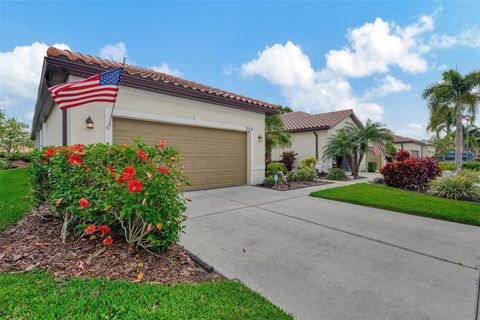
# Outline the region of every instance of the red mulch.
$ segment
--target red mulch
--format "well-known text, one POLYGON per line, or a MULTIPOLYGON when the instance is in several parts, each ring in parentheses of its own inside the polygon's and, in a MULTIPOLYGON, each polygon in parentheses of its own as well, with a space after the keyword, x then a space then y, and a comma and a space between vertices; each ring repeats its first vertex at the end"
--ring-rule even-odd
POLYGON ((130 252, 125 242, 120 239, 115 239, 114 243, 107 247, 103 246, 100 241, 93 241, 77 238, 71 231, 67 243, 63 244, 60 238, 61 220, 50 217, 46 218, 42 217, 49 208, 45 206, 29 213, 20 221, 0 233, 0 272, 13 271, 18 272, 27 271, 37 268, 45 270, 56 276, 66 277, 123 279, 129 281, 143 281, 166 284, 185 282, 193 283, 221 279, 220 275, 214 272, 208 272, 193 261, 187 253, 178 245, 173 245, 166 253, 157 255, 141 250, 134 252, 130 252), (42 215, 36 214, 43 211, 42 215))

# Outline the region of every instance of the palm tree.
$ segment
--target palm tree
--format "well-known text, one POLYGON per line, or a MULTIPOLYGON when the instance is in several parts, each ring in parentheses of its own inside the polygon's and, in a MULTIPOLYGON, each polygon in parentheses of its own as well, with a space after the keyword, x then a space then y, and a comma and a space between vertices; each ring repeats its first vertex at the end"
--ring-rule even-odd
POLYGON ((446 134, 443 138, 438 135, 433 139, 432 143, 436 150, 437 154, 441 155, 443 159, 444 162, 445 160, 445 155, 455 146, 454 139, 455 134, 452 132, 446 134))
POLYGON ((455 163, 457 171, 462 165, 462 152, 463 148, 462 137, 462 121, 465 116, 474 118, 478 110, 478 104, 480 101, 480 72, 476 71, 463 76, 457 70, 447 70, 442 75, 442 80, 427 87, 423 93, 423 98, 427 100, 428 106, 430 110, 430 118, 434 117, 438 114, 440 109, 446 106, 455 112, 455 125, 456 129, 455 144, 455 163))
POLYGON ((386 149, 386 144, 393 141, 392 132, 380 123, 378 122, 372 122, 369 118, 364 125, 359 125, 348 123, 346 127, 346 132, 351 138, 356 147, 355 147, 354 151, 357 155, 356 160, 352 167, 352 175, 358 176, 359 167, 371 144, 375 144, 379 146, 384 150, 386 149))
POLYGON ((429 131, 435 132, 438 137, 442 133, 449 134, 455 126, 456 117, 455 110, 451 108, 446 104, 432 110, 427 128, 428 132, 429 131))
POLYGON ((353 159, 352 155, 356 145, 348 134, 345 128, 338 130, 335 134, 328 137, 327 142, 323 149, 323 160, 329 159, 337 156, 344 155, 346 158, 350 168, 353 168, 353 159))
POLYGON ((291 134, 284 129, 283 123, 278 115, 270 115, 265 117, 265 160, 267 164, 271 162, 271 157, 272 149, 276 147, 287 147, 291 146, 291 134))

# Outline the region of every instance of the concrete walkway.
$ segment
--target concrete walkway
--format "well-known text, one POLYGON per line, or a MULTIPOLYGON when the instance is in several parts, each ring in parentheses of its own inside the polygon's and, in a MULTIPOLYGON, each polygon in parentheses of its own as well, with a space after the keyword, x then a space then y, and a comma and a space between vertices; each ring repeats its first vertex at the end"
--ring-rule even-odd
POLYGON ((239 279, 299 319, 356 319, 380 320, 388 319, 477 320, 480 255, 480 228, 310 197, 309 192, 320 189, 316 187, 285 192, 275 191, 249 186, 191 192, 187 195, 193 199, 187 211, 187 228, 181 244, 227 277, 239 279))

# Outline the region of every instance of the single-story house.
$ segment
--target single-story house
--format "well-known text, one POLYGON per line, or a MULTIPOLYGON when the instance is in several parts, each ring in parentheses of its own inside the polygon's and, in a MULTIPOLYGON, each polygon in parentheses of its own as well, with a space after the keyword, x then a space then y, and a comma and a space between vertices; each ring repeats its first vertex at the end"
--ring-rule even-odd
MULTIPOLYGON (((297 168, 300 164, 300 160, 306 157, 315 157, 319 160, 317 165, 317 169, 322 172, 336 166, 338 161, 342 161, 342 167, 347 168, 346 158, 338 157, 331 159, 323 159, 323 150, 329 137, 344 127, 349 123, 357 125, 361 125, 360 121, 351 109, 337 111, 317 114, 309 114, 301 111, 286 113, 280 115, 282 121, 285 129, 292 134, 292 146, 283 148, 275 148, 272 151, 272 161, 279 161, 283 152, 292 150, 298 154, 297 159, 294 165, 297 168)), ((365 162, 364 159, 360 165, 360 171, 365 170, 365 162)))
POLYGON ((272 104, 211 87, 148 69, 126 65, 113 115, 113 126, 108 126, 112 105, 108 103, 93 103, 62 111, 53 101, 46 87, 89 77, 107 70, 121 67, 120 63, 52 47, 48 49, 44 60, 32 126, 31 136, 35 141, 37 148, 48 145, 55 145, 103 143, 132 143, 135 136, 140 136, 145 143, 155 144, 161 139, 166 140, 168 145, 178 148, 183 160, 184 172, 189 178, 192 185, 191 189, 198 189, 260 183, 264 178, 264 153, 265 115, 276 113, 276 107, 272 104), (89 126, 85 125, 89 118, 89 126))

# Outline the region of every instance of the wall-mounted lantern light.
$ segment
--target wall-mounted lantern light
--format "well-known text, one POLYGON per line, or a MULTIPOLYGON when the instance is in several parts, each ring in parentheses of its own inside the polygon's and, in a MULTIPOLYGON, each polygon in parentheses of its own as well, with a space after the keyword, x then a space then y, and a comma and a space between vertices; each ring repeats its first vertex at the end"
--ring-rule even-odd
POLYGON ((263 142, 264 139, 262 135, 259 135, 258 138, 258 142, 263 142))
POLYGON ((94 123, 90 116, 86 119, 86 127, 89 129, 93 129, 94 127, 94 123))

